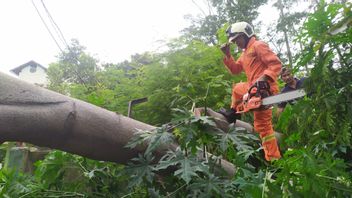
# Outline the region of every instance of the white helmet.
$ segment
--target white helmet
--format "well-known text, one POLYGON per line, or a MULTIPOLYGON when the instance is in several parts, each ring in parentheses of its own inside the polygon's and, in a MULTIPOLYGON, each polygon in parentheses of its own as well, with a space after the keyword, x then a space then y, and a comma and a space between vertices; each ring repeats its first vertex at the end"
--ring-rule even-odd
POLYGON ((236 38, 242 33, 243 33, 249 38, 254 35, 253 27, 249 24, 246 22, 237 22, 228 27, 228 30, 227 28, 226 33, 229 39, 229 43, 230 42, 236 38))

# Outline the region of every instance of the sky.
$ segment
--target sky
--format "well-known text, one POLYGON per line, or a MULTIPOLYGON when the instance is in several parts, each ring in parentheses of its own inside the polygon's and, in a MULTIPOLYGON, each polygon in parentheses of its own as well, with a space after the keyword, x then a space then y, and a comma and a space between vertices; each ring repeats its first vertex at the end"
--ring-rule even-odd
MULTIPOLYGON (((78 39, 81 45, 87 47, 87 52, 96 58, 102 63, 117 63, 129 59, 131 55, 155 50, 162 46, 162 43, 157 41, 174 38, 180 35, 180 31, 189 25, 189 21, 184 19, 184 15, 191 14, 194 16, 200 14, 198 7, 190 0, 91 0, 43 0, 50 14, 60 29, 68 44, 72 38, 78 39)), ((1 27, 0 36, 0 71, 7 73, 10 70, 31 60, 33 60, 46 67, 52 62, 55 62, 60 51, 39 16, 33 3, 34 3, 48 26, 50 27, 52 33, 56 35, 53 29, 43 6, 41 0, 0 0, 0 23, 1 27)), ((266 13, 261 17, 266 21, 274 18, 266 13)), ((193 0, 201 5, 203 0, 193 0)), ((63 49, 65 47, 59 39, 57 39, 63 49)))
MULTIPOLYGON (((44 0, 45 5, 54 20, 61 30, 68 43, 73 38, 78 39, 81 45, 86 46, 89 53, 103 62, 111 62, 116 63, 130 58, 130 56, 136 53, 140 53, 158 48, 160 44, 159 40, 166 40, 179 36, 179 31, 188 26, 189 23, 184 19, 184 15, 189 14, 197 13, 198 10, 191 0, 130 0, 126 1, 110 0, 44 0)), ((45 66, 52 62, 57 61, 56 56, 60 51, 45 27, 32 3, 32 0, 0 0, 0 23, 1 27, 0 36, 0 71, 7 71, 31 60, 33 60, 45 66)), ((33 0, 36 6, 44 19, 49 19, 40 0, 33 0)), ((46 20, 47 25, 51 27, 50 21, 46 20)), ((51 31, 55 34, 54 30, 51 31)))

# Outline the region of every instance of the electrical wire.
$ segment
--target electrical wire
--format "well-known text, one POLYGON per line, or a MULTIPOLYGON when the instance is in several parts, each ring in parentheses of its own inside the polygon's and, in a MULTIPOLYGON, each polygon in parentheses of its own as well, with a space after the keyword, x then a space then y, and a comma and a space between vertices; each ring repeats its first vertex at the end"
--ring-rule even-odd
POLYGON ((52 25, 58 36, 67 47, 69 46, 61 30, 57 24, 54 20, 46 6, 43 0, 41 0, 41 2, 49 18, 52 25))
POLYGON ((33 0, 31 0, 32 4, 36 10, 36 11, 42 22, 46 28, 49 33, 51 37, 54 41, 57 46, 60 50, 62 53, 63 51, 59 44, 50 30, 44 19, 40 13, 36 5, 33 0))
MULTIPOLYGON (((53 18, 46 6, 43 0, 41 0, 42 5, 48 17, 50 22, 58 37, 62 42, 65 47, 66 48, 67 48, 69 52, 73 52, 71 48, 67 42, 61 30, 53 18)), ((32 4, 33 4, 35 8, 43 23, 49 32, 51 36, 59 48, 62 54, 64 54, 65 53, 60 46, 54 36, 51 32, 48 26, 45 22, 33 0, 32 0, 32 4)), ((87 87, 85 80, 82 78, 77 69, 79 68, 73 68, 73 70, 76 74, 79 79, 84 86, 87 87)), ((73 55, 73 59, 77 62, 77 65, 81 64, 81 63, 77 57, 73 55)), ((89 76, 86 71, 82 70, 82 71, 84 75, 89 76)), ((98 83, 99 83, 98 79, 94 78, 95 82, 98 83)))

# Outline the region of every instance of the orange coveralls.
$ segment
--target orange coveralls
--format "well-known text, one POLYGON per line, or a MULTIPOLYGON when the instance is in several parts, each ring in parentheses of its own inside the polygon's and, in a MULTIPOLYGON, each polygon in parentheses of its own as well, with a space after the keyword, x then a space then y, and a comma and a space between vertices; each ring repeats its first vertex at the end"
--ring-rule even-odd
MULTIPOLYGON (((242 82, 234 84, 232 92, 232 101, 231 108, 237 109, 235 108, 242 100, 243 95, 247 92, 250 86, 254 84, 257 80, 265 74, 269 77, 269 81, 271 92, 274 94, 278 93, 279 89, 276 81, 281 69, 281 62, 275 53, 270 49, 266 43, 259 41, 254 37, 251 37, 246 47, 236 62, 232 56, 223 58, 224 63, 229 71, 233 74, 238 74, 243 71, 245 72, 248 82, 242 82)), ((259 134, 261 138, 266 160, 269 161, 281 158, 280 153, 274 133, 272 125, 272 109, 267 109, 265 110, 258 110, 254 111, 254 128, 259 134)))

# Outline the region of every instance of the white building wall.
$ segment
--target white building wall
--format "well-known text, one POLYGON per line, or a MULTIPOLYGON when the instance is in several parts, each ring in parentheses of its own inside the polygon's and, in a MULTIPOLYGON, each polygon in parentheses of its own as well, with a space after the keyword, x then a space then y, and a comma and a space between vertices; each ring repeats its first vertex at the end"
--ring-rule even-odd
POLYGON ((47 86, 48 83, 46 71, 42 68, 37 66, 35 72, 31 72, 30 69, 32 67, 28 66, 24 68, 23 68, 19 74, 18 77, 20 79, 33 84, 43 85, 44 87, 47 86))

